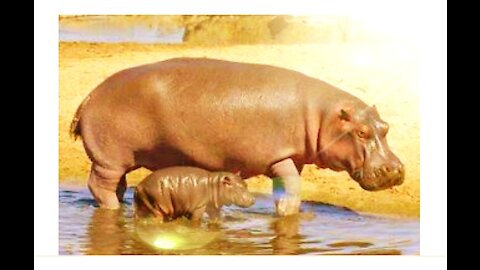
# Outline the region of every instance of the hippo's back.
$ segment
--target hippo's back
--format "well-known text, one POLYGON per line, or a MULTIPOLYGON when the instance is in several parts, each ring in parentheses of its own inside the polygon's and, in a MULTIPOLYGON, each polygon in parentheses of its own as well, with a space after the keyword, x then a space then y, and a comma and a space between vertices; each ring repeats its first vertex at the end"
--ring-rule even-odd
POLYGON ((176 148, 204 166, 212 170, 249 171, 253 174, 262 173, 273 162, 290 155, 304 146, 305 114, 306 97, 304 88, 299 87, 302 81, 310 78, 296 72, 270 66, 238 63, 205 59, 176 59, 165 62, 166 70, 165 82, 170 86, 161 90, 162 125, 168 142, 174 144, 176 148))

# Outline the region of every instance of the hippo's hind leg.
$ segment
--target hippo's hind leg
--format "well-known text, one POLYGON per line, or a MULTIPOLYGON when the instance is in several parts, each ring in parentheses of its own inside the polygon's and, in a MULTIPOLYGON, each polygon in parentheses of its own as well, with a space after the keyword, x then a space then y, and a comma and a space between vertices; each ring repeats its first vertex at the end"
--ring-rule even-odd
POLYGON ((119 198, 120 194, 122 198, 126 188, 125 171, 121 169, 108 169, 94 163, 92 166, 88 183, 89 188, 96 201, 101 208, 116 209, 120 207, 119 198))
POLYGON ((116 194, 119 202, 123 202, 124 195, 127 189, 127 187, 126 174, 130 172, 139 168, 141 167, 139 166, 135 166, 128 168, 125 172, 121 177, 119 182, 118 182, 116 190, 116 194))
POLYGON ((127 188, 126 175, 125 173, 122 177, 121 177, 116 189, 116 195, 119 202, 123 202, 123 198, 127 188))

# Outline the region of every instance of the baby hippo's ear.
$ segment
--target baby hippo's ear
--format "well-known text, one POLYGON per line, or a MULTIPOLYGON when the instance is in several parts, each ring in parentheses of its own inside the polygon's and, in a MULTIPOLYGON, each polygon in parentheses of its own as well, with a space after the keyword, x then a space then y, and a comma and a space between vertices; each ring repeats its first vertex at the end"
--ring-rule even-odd
POLYGON ((230 186, 234 183, 231 182, 233 182, 231 178, 228 176, 223 176, 223 179, 222 177, 221 183, 225 186, 230 186))

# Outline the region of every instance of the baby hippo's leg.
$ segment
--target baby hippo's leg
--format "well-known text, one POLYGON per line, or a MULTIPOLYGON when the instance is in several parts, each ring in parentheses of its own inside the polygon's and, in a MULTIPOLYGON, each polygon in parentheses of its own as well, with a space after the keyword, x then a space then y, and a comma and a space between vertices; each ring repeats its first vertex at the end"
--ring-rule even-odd
POLYGON ((150 201, 148 196, 145 192, 142 187, 137 187, 134 198, 136 215, 135 216, 139 218, 146 217, 150 215, 152 215, 156 218, 160 219, 163 221, 165 217, 163 213, 156 208, 158 207, 154 207, 150 201))
POLYGON ((215 223, 220 221, 220 208, 216 208, 216 207, 212 205, 208 205, 206 211, 209 217, 210 221, 211 222, 215 223))
POLYGON ((206 210, 206 206, 202 206, 202 207, 197 208, 192 211, 191 216, 191 220, 194 221, 201 221, 201 219, 206 210))

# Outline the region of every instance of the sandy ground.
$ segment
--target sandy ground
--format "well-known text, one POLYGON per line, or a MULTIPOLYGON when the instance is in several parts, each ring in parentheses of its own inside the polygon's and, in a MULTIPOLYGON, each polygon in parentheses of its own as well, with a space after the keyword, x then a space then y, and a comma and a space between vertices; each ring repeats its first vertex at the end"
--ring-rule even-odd
MULTIPOLYGON (((361 98, 367 103, 376 105, 383 119, 390 123, 389 144, 406 166, 406 179, 404 185, 383 191, 373 192, 364 191, 345 173, 337 173, 327 170, 318 170, 313 166, 306 166, 302 173, 302 196, 304 200, 313 200, 347 207, 357 211, 415 217, 420 215, 420 191, 419 102, 419 91, 417 83, 417 56, 414 50, 397 44, 372 44, 272 45, 245 45, 222 47, 198 47, 183 45, 100 44, 84 43, 59 43, 59 178, 61 183, 74 182, 86 185, 90 164, 80 140, 75 141, 68 135, 69 127, 75 111, 86 95, 111 74, 125 68, 175 57, 206 57, 245 62, 269 64, 293 69, 329 82, 361 98)), ((271 192, 271 181, 263 177, 257 177, 248 180, 249 187, 252 191, 263 192, 271 192)), ((147 174, 148 170, 139 170, 128 174, 127 179, 129 185, 135 185, 147 174)))

